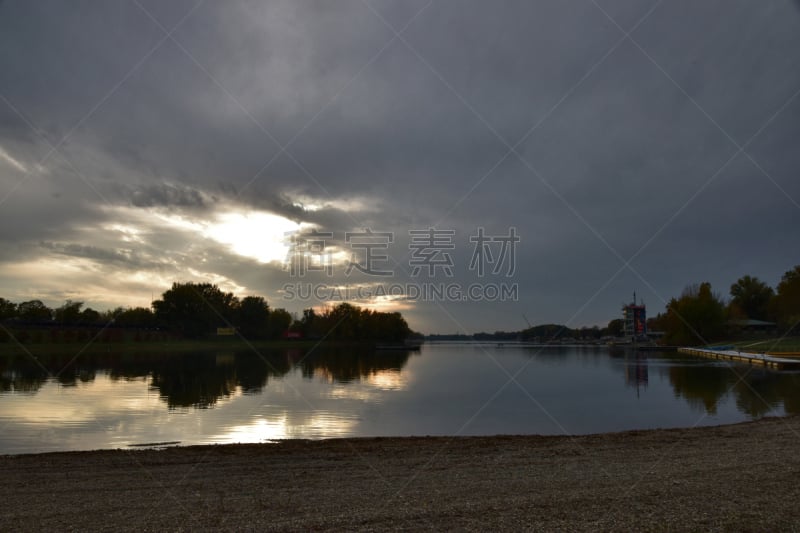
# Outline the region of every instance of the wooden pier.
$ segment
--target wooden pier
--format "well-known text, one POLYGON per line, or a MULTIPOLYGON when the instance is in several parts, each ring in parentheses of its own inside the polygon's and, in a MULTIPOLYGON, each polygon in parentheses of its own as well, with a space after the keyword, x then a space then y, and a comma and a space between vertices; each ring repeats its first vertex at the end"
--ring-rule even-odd
POLYGON ((743 352, 731 349, 711 349, 680 347, 677 352, 681 353, 704 357, 731 361, 754 365, 759 365, 778 370, 791 369, 800 369, 800 358, 782 357, 776 354, 743 352))

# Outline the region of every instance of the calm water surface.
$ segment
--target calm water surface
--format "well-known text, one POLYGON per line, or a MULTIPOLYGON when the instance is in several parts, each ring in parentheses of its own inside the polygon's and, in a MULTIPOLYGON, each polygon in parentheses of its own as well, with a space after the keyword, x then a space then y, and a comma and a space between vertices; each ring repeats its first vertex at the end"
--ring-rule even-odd
POLYGON ((418 352, 359 352, 351 349, 281 350, 263 354, 224 352, 159 355, 83 355, 71 365, 69 355, 41 359, 51 376, 28 357, 0 358, 0 454, 125 447, 177 441, 180 445, 268 441, 277 439, 364 436, 535 434, 580 434, 636 429, 721 424, 800 412, 800 376, 667 353, 612 352, 605 348, 536 348, 490 344, 428 343, 418 352))

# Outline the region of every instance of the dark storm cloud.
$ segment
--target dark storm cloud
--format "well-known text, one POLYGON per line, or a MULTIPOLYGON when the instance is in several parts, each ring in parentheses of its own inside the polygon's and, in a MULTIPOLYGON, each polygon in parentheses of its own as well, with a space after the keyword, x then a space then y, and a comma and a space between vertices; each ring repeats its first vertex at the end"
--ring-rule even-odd
POLYGON ((137 207, 175 206, 180 207, 205 207, 208 202, 207 198, 198 190, 190 187, 165 184, 153 184, 138 188, 131 193, 131 204, 137 207))
POLYGON ((73 243, 67 243, 45 242, 40 242, 41 248, 53 253, 65 256, 89 259, 96 262, 109 264, 126 269, 132 269, 153 268, 156 263, 143 261, 134 250, 111 250, 85 244, 73 243))
MULTIPOLYGON (((796 2, 608 0, 483 3, 454 1, 290 2, 140 2, 118 1, 69 5, 58 2, 0 3, 0 147, 29 173, 0 158, 3 260, 10 261, 11 250, 68 254, 110 265, 120 264, 119 250, 139 250, 143 273, 160 249, 165 261, 159 272, 179 276, 205 259, 204 271, 268 293, 281 283, 281 272, 184 230, 158 226, 157 212, 177 212, 198 227, 212 223, 222 210, 263 210, 334 232, 339 246, 346 231, 366 227, 397 233, 391 254, 407 271, 408 231, 433 225, 456 230, 458 280, 469 282, 470 236, 479 225, 499 235, 514 225, 521 235, 517 273, 521 302, 491 307, 496 327, 518 323, 521 310, 544 321, 568 320, 590 300, 577 323, 605 322, 635 287, 657 308, 686 284, 709 279, 721 293, 741 274, 754 273, 773 285, 781 273, 800 261, 795 253, 800 193, 796 150, 800 81, 800 11, 796 2), (135 222, 147 228, 137 242, 109 228, 122 216, 142 216, 135 222), (59 147, 37 168, 37 162, 55 146, 59 147)), ((445 304, 465 329, 484 329, 485 306, 445 304)), ((440 307, 419 305, 420 329, 456 330, 440 307)))

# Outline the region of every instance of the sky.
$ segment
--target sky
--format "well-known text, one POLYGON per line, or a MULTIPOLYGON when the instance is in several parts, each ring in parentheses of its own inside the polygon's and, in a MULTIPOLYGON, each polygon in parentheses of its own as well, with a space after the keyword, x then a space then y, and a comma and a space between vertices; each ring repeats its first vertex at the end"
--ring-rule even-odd
POLYGON ((174 282, 207 281, 240 295, 263 295, 271 305, 295 312, 347 300, 376 309, 402 312, 415 331, 446 333, 524 329, 528 323, 562 323, 574 327, 606 324, 635 293, 653 316, 688 285, 708 281, 722 297, 742 274, 753 275, 774 286, 800 259, 800 2, 793 0, 548 0, 503 2, 400 0, 222 2, 123 0, 79 2, 3 0, 0 4, 0 296, 15 302, 39 298, 54 307, 71 298, 99 310, 121 306, 147 306, 174 282))

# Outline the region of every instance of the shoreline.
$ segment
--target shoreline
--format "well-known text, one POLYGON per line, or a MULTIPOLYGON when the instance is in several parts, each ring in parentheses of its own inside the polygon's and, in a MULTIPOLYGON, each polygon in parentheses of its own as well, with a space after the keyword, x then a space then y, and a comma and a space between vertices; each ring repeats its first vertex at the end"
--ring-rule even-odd
MULTIPOLYGON (((293 449, 304 446, 353 445, 363 441, 396 441, 401 445, 405 440, 409 443, 419 441, 459 441, 500 439, 507 440, 553 441, 562 440, 606 439, 627 436, 635 436, 654 433, 685 432, 700 432, 707 430, 755 425, 796 419, 797 426, 800 430, 800 414, 790 414, 783 416, 766 416, 759 419, 712 425, 700 425, 689 427, 662 427, 639 429, 631 429, 583 434, 523 434, 503 433, 491 435, 415 435, 393 436, 367 436, 275 439, 270 441, 198 444, 181 444, 181 441, 171 441, 130 444, 125 447, 40 451, 17 453, 0 453, 0 460, 11 458, 23 458, 52 455, 89 454, 142 452, 161 452, 172 450, 208 451, 225 448, 278 447, 293 449)), ((800 433, 798 433, 798 444, 800 447, 800 433)))
POLYGON ((266 444, 237 444, 11 455, 0 456, 0 470, 5 481, 0 489, 7 511, 0 515, 1 530, 43 529, 274 529, 278 530, 405 529, 624 529, 629 530, 798 529, 800 513, 796 506, 800 457, 796 452, 800 431, 800 415, 701 428, 644 430, 577 436, 396 437, 280 441, 266 444))
MULTIPOLYGON (((401 348, 381 341, 352 341, 317 339, 248 340, 237 337, 224 338, 188 339, 170 339, 159 341, 106 341, 102 340, 65 342, 17 342, 8 340, 0 343, 0 358, 9 358, 32 355, 36 357, 85 355, 105 355, 112 354, 120 356, 145 354, 162 356, 166 355, 229 350, 258 352, 274 350, 324 348, 379 349, 389 347, 396 350, 401 348)), ((636 348, 641 351, 676 352, 683 350, 712 350, 707 346, 686 346, 636 345, 623 343, 601 344, 593 343, 557 344, 484 340, 460 341, 443 341, 433 340, 422 344, 489 344, 501 347, 521 347, 547 349, 572 348, 616 350, 636 348)), ((800 357, 800 340, 791 337, 782 343, 773 343, 767 353, 774 356, 800 357)), ((417 343, 405 348, 412 351, 420 349, 417 343)), ((741 345, 740 350, 744 352, 749 349, 741 345)))

